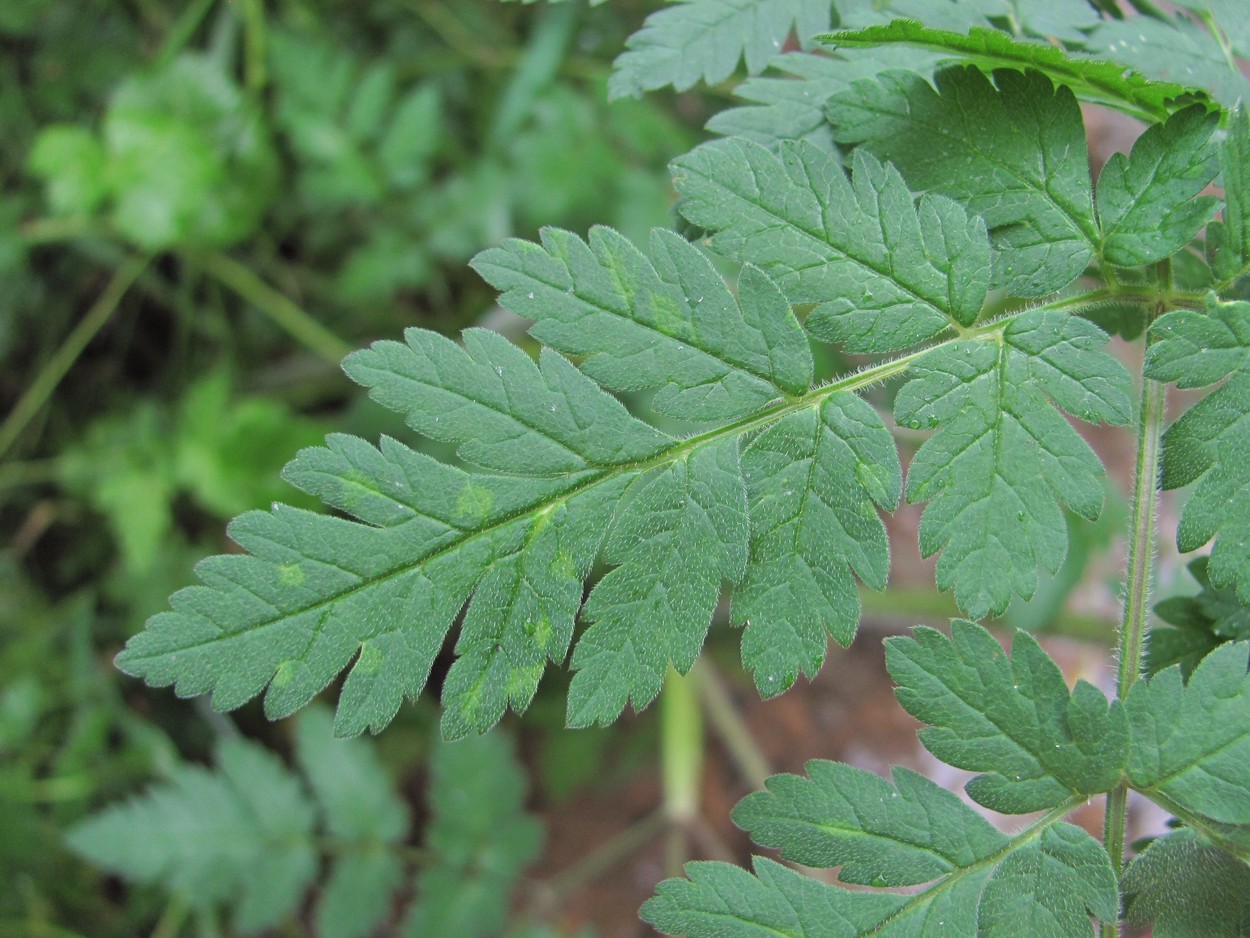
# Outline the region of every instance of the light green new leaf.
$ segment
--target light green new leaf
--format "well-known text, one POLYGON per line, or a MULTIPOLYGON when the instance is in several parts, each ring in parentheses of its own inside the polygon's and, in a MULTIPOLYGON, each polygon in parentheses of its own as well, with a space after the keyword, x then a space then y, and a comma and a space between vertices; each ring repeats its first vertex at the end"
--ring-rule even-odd
POLYGON ((744 666, 753 673, 762 696, 771 697, 789 688, 800 672, 813 676, 824 660, 828 633, 845 646, 853 639, 861 609, 850 567, 873 588, 884 589, 890 553, 885 530, 872 502, 893 510, 900 495, 901 472, 893 439, 874 409, 858 397, 843 393, 829 397, 817 412, 809 409, 787 417, 756 436, 743 455, 752 526, 749 574, 733 594, 732 621, 746 625, 742 648, 744 666))
POLYGON ((1250 604, 1250 302, 1220 303, 1212 298, 1204 312, 1181 310, 1166 314, 1151 326, 1145 373, 1154 380, 1174 382, 1181 388, 1203 387, 1228 379, 1198 404, 1190 409, 1165 433, 1162 478, 1163 488, 1172 489, 1199 482, 1183 511, 1176 539, 1181 551, 1194 551, 1216 537, 1206 572, 1215 587, 1234 587, 1242 603, 1250 604))
POLYGON ((1215 276, 1224 284, 1230 283, 1250 270, 1250 115, 1240 106, 1230 114, 1226 136, 1219 149, 1220 174, 1225 193, 1221 221, 1210 223, 1207 228, 1207 246, 1215 276))
POLYGON ((1250 938, 1250 866, 1240 859, 1207 842, 1195 831, 1183 829, 1154 840, 1127 868, 1123 885, 1126 898, 1125 920, 1133 926, 1153 926, 1153 938, 1250 938))
POLYGON ((423 845, 431 861, 423 865, 416 884, 417 896, 404 921, 403 934, 408 938, 446 935, 458 938, 489 938, 501 934, 514 887, 523 869, 538 855, 542 828, 523 809, 526 782, 505 740, 498 732, 437 745, 433 751, 429 800, 432 816, 423 845))
MULTIPOLYGON (((873 47, 900 44, 955 56, 988 72, 996 69, 1037 70, 1057 84, 1070 89, 1081 100, 1105 104, 1137 114, 1146 121, 1163 121, 1176 107, 1178 102, 1208 102, 1205 84, 1198 75, 1157 74, 1161 63, 1142 62, 1138 71, 1123 65, 1139 65, 1122 57, 1116 49, 1111 61, 1066 51, 1053 44, 1017 39, 1002 31, 977 26, 969 30, 953 31, 927 27, 912 19, 898 19, 886 25, 841 31, 817 38, 837 48, 873 47)), ((1107 47, 1100 43, 1102 31, 1110 26, 1129 29, 1152 22, 1148 17, 1135 17, 1122 21, 1105 21, 1087 44, 1099 50, 1107 47)), ((1053 5, 1029 4, 1027 9, 1053 10, 1053 5)), ((1166 50, 1160 54, 1166 60, 1166 50)))
POLYGON ((195 908, 206 910, 227 902, 234 908, 234 925, 245 933, 272 927, 297 910, 305 892, 317 874, 318 856, 314 844, 315 811, 299 781, 272 755, 256 744, 240 740, 225 740, 217 753, 217 772, 192 765, 178 766, 166 781, 150 789, 144 796, 105 810, 74 827, 68 834, 69 847, 82 857, 134 881, 157 884, 195 908))
POLYGON ((107 171, 108 155, 96 136, 86 127, 68 124, 52 124, 42 127, 34 141, 27 159, 28 170, 45 182, 47 198, 51 211, 57 215, 88 217, 109 197, 110 183, 107 171))
POLYGON ((1169 257, 1189 243, 1211 216, 1219 202, 1212 196, 1196 197, 1215 176, 1218 166, 1218 152, 1208 142, 1219 121, 1217 115, 1196 104, 1171 116, 1166 123, 1150 127, 1134 144, 1130 155, 1114 153, 1100 173, 1097 190, 1097 207, 1102 239, 1102 251, 1107 260, 1119 266, 1139 266, 1169 257))
POLYGON ((793 30, 802 42, 831 25, 831 0, 676 0, 650 15, 642 28, 627 40, 626 49, 615 61, 609 84, 609 97, 619 98, 670 85, 680 92, 702 81, 713 85, 731 76, 743 58, 750 75, 763 70, 793 30))
POLYGON ((920 429, 941 428, 913 457, 905 489, 909 501, 929 501, 921 520, 920 545, 924 557, 941 550, 936 578, 940 589, 954 589, 958 605, 975 618, 1004 611, 1013 593, 1028 599, 1036 587, 1038 565, 1054 573, 1064 558, 1068 530, 1057 501, 1089 520, 1098 517, 1103 499, 1103 469, 1094 453, 1056 408, 1084 420, 1123 424, 1131 418, 1130 377, 1122 365, 1102 349, 1108 337, 1088 321, 1054 312, 1033 311, 1016 318, 994 341, 968 340, 935 350, 916 363, 895 401, 895 418, 902 425, 920 429))
POLYGON ((629 700, 639 710, 658 695, 670 662, 683 674, 693 665, 710 626, 722 580, 738 581, 746 568, 748 543, 747 498, 736 438, 701 447, 652 476, 641 478, 618 512, 604 544, 605 560, 619 565, 600 580, 585 603, 584 616, 592 625, 577 644, 572 663, 577 672, 569 689, 568 722, 572 726, 614 722, 629 700))
POLYGON ((887 640, 887 664, 903 708, 929 726, 919 732, 922 743, 937 757, 956 767, 988 773, 972 780, 966 788, 975 801, 1003 813, 1025 813, 1052 807, 1074 796, 1088 796, 1109 790, 1120 781, 1127 756, 1128 730, 1124 711, 1118 702, 1109 705, 1101 691, 1080 680, 1071 694, 1057 665, 1026 632, 1016 632, 1010 659, 986 629, 965 620, 953 620, 951 639, 928 627, 917 628, 911 637, 887 640))
POLYGON ((755 263, 775 279, 792 303, 820 303, 804 323, 814 335, 856 351, 889 351, 927 340, 954 323, 970 325, 981 311, 989 281, 989 249, 983 222, 943 196, 923 195, 917 204, 898 172, 863 151, 855 154, 853 180, 848 180, 842 166, 828 153, 808 142, 783 143, 777 155, 750 140, 734 139, 707 143, 673 163, 675 183, 683 198, 679 208, 691 222, 713 232, 712 247, 726 256, 755 263))
POLYGON ((1226 643, 1206 657, 1184 684, 1179 668, 1168 669, 1133 686, 1125 703, 1129 720, 1131 739, 1128 775, 1132 786, 1170 806, 1226 824, 1250 825, 1250 802, 1245 792, 1250 762, 1250 676, 1247 672, 1248 642, 1226 643))
POLYGON ((650 260, 615 230, 598 227, 591 229, 588 244, 570 232, 544 228, 541 245, 515 239, 475 257, 473 268, 502 293, 500 304, 535 322, 530 333, 539 341, 566 354, 585 358, 579 368, 603 386, 624 391, 659 389, 652 403, 659 412, 687 420, 720 420, 743 416, 786 394, 802 394, 812 382, 812 360, 808 341, 779 291, 756 269, 748 266, 741 274, 737 301, 705 256, 677 234, 657 229, 652 234, 650 260))
POLYGON ((848 88, 857 80, 869 78, 887 69, 908 67, 924 73, 935 58, 913 49, 900 47, 856 52, 848 56, 796 52, 783 54, 770 61, 770 68, 789 77, 764 76, 749 78, 734 88, 734 95, 752 104, 718 111, 708 122, 707 129, 725 137, 744 137, 775 151, 784 140, 806 140, 836 156, 837 150, 825 112, 825 104, 832 95, 848 88))
POLYGON ((882 886, 931 881, 926 889, 905 895, 845 889, 811 880, 767 859, 755 858, 755 875, 724 863, 691 863, 685 867, 689 880, 667 879, 641 910, 642 917, 664 933, 695 938, 760 938, 783 935, 793 938, 936 938, 953 934, 1011 938, 1026 935, 1048 938, 1090 938, 1090 914, 1114 922, 1119 900, 1115 874, 1105 850, 1086 832, 1050 817, 1010 839, 995 830, 954 795, 907 769, 894 769, 895 786, 861 769, 814 761, 811 780, 783 775, 769 780, 769 792, 748 796, 734 815, 758 839, 801 863, 841 866, 841 882, 882 886))
POLYGON ((994 283, 1018 295, 1036 296, 1062 288, 1082 273, 1089 261, 1098 237, 1094 216, 1084 128, 1078 105, 1070 89, 1054 87, 1043 73, 999 70, 988 76, 973 66, 939 71, 935 88, 924 77, 908 71, 885 72, 874 82, 862 82, 830 99, 828 109, 837 142, 861 145, 897 167, 914 190, 944 193, 986 220, 995 248, 994 283))

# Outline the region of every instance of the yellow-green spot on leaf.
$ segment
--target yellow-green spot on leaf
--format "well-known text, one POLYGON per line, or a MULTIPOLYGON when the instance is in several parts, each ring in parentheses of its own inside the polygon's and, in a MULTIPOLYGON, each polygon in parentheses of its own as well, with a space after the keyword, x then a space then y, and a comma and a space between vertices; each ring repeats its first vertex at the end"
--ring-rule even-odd
POLYGON ((271 683, 271 688, 282 688, 289 684, 293 679, 299 662, 288 660, 280 663, 277 668, 271 683))
POLYGON ((551 570, 554 575, 565 577, 574 577, 578 575, 574 559, 568 552, 562 550, 558 550, 551 564, 551 570))
POLYGON ((651 306, 654 311, 655 326, 661 331, 667 334, 680 335, 686 326, 686 319, 673 296, 653 293, 649 297, 651 306))
POLYGON ((363 677, 377 673, 384 663, 384 654, 375 644, 366 642, 361 647, 357 662, 353 669, 353 674, 358 674, 363 677))
POLYGON ((473 522, 481 522, 487 517, 492 506, 493 496, 489 489, 471 482, 467 482, 461 492, 456 505, 457 514, 465 520, 473 522))
POLYGON ((281 583, 286 586, 295 587, 302 585, 305 580, 305 573, 301 566, 297 563, 283 564, 279 568, 279 578, 281 583))
POLYGON ((526 705, 534 694, 534 689, 541 678, 546 666, 545 660, 526 666, 514 666, 509 670, 508 691, 509 699, 526 705))
POLYGON ((544 615, 536 620, 526 621, 525 629, 533 639, 536 646, 545 650, 548 646, 553 634, 550 618, 544 615))

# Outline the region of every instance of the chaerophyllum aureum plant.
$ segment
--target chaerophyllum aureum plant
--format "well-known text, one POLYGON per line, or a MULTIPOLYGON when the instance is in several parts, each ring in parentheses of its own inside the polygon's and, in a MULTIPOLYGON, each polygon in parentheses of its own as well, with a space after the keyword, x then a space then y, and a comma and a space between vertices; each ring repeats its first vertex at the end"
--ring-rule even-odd
POLYGON ((723 81, 745 60, 744 106, 717 113, 709 128, 720 135, 672 163, 682 231, 657 230, 640 245, 605 227, 504 242, 479 254, 472 266, 530 326, 536 354, 482 328, 452 339, 417 328, 348 356, 346 373, 450 457, 439 459, 398 440, 335 435, 294 457, 284 477, 335 512, 319 514, 282 505, 238 517, 229 534, 246 553, 211 558, 117 658, 122 670, 228 711, 261 694, 269 717, 292 715, 346 671, 333 724, 341 736, 381 730, 422 689, 453 627, 455 660, 442 685, 442 728, 449 738, 481 732, 530 702, 548 665, 569 661, 568 725, 607 724, 656 698, 668 672, 693 666, 723 596, 759 693, 770 698, 821 667, 830 637, 846 646, 858 628, 861 588, 885 589, 890 559, 883 516, 904 501, 924 504, 918 544, 967 618, 887 641, 887 659, 901 705, 925 725, 920 740, 938 759, 976 774, 966 792, 980 806, 1031 818, 1013 833, 1001 832, 955 795, 901 767, 888 780, 841 763, 810 762, 806 776, 778 775, 736 808, 734 821, 787 862, 839 870, 824 880, 764 857, 750 870, 704 861, 660 885, 641 915, 663 933, 692 936, 1114 936, 1124 922, 1153 925, 1158 938, 1250 934, 1250 301, 1250 129, 1236 57, 1250 53, 1247 19, 1234 3, 1192 1, 1178 15, 1095 2, 782 0, 678 0, 651 16, 617 62, 612 94, 723 81), (1072 688, 1030 635, 1015 634, 1009 653, 975 620, 1000 614, 1065 560, 1069 514, 1095 519, 1104 505, 1105 469, 1077 426, 1111 424, 1136 448, 1115 697, 1081 681, 1072 688), (1180 551, 1210 550, 1192 564, 1203 592, 1160 605, 1161 627, 1148 629, 1158 488, 1191 487, 1176 536, 1180 551), (1114 108, 1143 122, 1140 138, 1091 177, 1081 104, 1114 108), (1176 827, 1126 862, 1126 799, 1132 790, 1173 815, 1176 827), (1103 793, 1108 807, 1102 841, 1064 819, 1103 793), (814 342, 858 358, 832 378, 815 368, 814 342), (1169 425, 1164 408, 1167 385, 1206 391, 1169 425), (923 437, 904 474, 890 422, 923 437), (1108 352, 1109 330, 1130 343, 1119 358, 1108 352))

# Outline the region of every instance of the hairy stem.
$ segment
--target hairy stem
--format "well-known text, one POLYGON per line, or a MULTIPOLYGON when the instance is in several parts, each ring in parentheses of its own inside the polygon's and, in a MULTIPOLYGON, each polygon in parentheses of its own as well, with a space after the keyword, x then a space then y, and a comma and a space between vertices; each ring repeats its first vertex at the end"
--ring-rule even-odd
MULTIPOLYGON (((1166 386, 1143 376, 1131 521, 1126 593, 1118 646, 1119 666, 1117 684, 1118 695, 1122 700, 1140 675, 1149 613, 1149 596, 1157 534, 1157 497, 1166 386)), ((1108 794, 1104 830, 1104 842, 1118 875, 1123 867, 1128 788, 1127 782, 1122 782, 1108 794)), ((1102 938, 1116 938, 1118 931, 1117 923, 1102 923, 1102 938)))
POLYGON ((48 400, 74 363, 115 312, 122 299, 150 261, 148 257, 135 257, 123 264, 103 290, 99 297, 39 373, 0 427, 0 457, 5 453, 48 400))

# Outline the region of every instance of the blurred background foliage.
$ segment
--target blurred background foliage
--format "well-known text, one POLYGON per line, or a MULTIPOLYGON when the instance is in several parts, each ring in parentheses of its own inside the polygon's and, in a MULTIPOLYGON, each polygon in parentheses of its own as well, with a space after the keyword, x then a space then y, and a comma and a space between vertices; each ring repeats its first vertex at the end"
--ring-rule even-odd
MULTIPOLYGON (((215 911, 232 886, 207 866, 179 889, 131 888, 83 858, 116 868, 117 850, 161 851, 161 844, 101 847, 197 793, 246 819, 248 785, 287 784, 310 801, 287 805, 297 830, 313 838, 317 810, 329 826, 298 863, 329 863, 343 834, 314 777, 269 762, 264 750, 298 762, 325 721, 269 726, 254 709, 226 718, 125 679, 110 667, 113 653, 192 576, 196 558, 230 549, 224 523, 238 512, 299 496, 278 477, 290 455, 335 429, 371 437, 403 428, 353 391, 337 364, 347 350, 414 324, 450 333, 482 319, 507 329, 488 289, 465 266, 469 256, 507 236, 535 237, 539 225, 611 224, 635 239, 670 219, 667 162, 699 141, 709 102, 693 93, 606 103, 609 63, 657 1, 532 6, 466 0, 2 0, 0 14, 0 589, 0 935, 232 934, 237 924, 276 927, 281 934, 369 935, 380 922, 351 916, 352 884, 332 883, 302 911, 297 887, 284 908, 241 905, 233 918, 215 911), (102 817, 96 812, 156 781, 164 802, 140 802, 102 817)), ((533 854, 535 834, 519 813, 525 786, 505 745, 454 772, 484 774, 509 790, 481 792, 484 815, 459 806, 470 827, 499 827, 489 810, 510 811, 520 839, 483 858, 467 840, 451 861, 503 877, 487 883, 424 863, 418 843, 439 850, 440 822, 440 762, 426 763, 436 720, 431 708, 411 707, 383 740, 349 743, 381 802, 403 795, 409 804, 386 808, 399 819, 369 843, 386 854, 380 877, 414 896, 407 927, 415 935, 439 920, 462 935, 498 933, 514 881, 533 854), (448 925, 421 895, 455 898, 457 885, 477 889, 483 921, 448 925)), ((592 775, 607 749, 590 733, 568 742, 553 733, 540 762, 543 797, 559 799, 592 775)), ((561 724, 561 709, 537 701, 535 730, 561 724)), ((128 873, 163 883, 154 853, 150 869, 128 873)))

